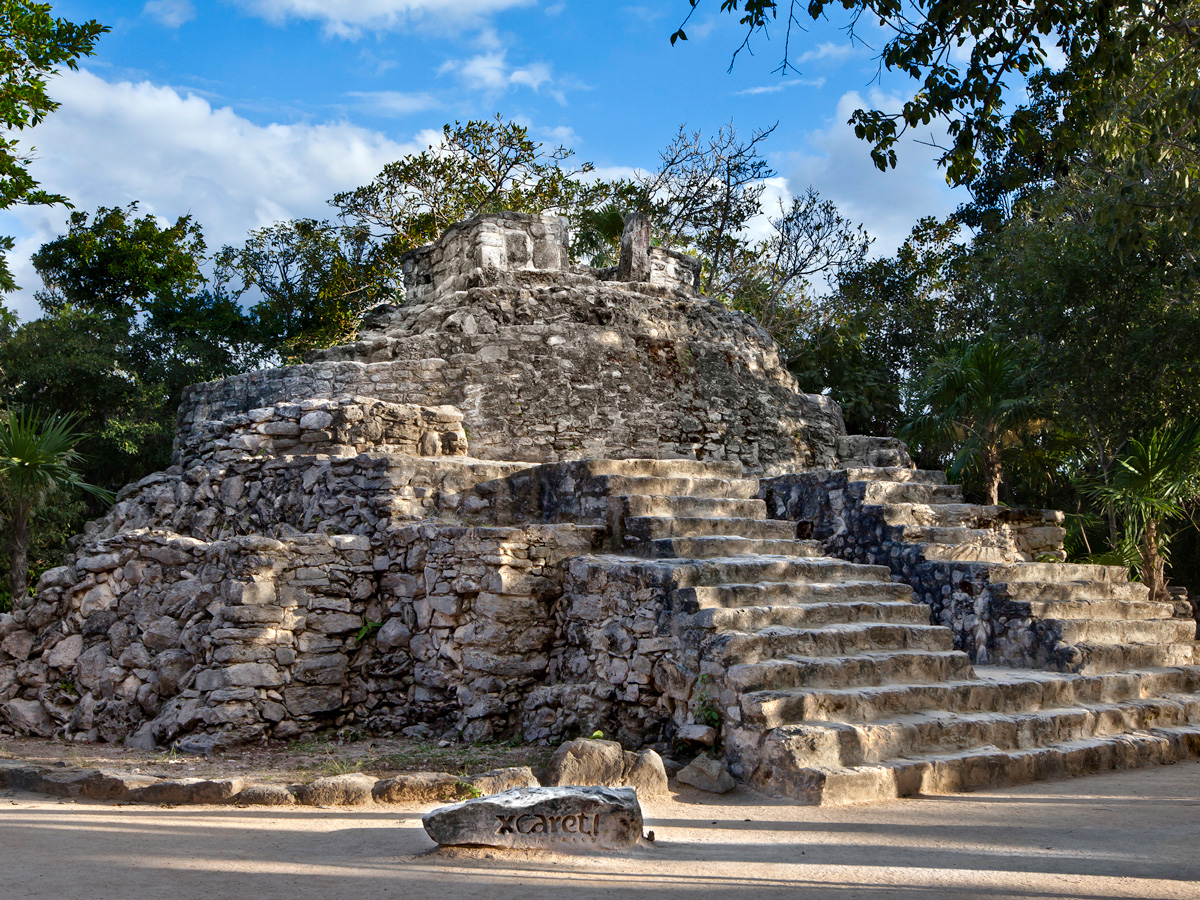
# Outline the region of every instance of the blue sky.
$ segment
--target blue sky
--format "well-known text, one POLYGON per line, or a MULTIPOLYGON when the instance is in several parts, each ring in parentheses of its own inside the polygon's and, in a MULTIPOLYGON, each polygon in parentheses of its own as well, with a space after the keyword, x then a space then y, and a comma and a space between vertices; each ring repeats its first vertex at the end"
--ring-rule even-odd
MULTIPOLYGON (((896 106, 912 84, 895 74, 878 78, 875 50, 849 41, 837 22, 817 23, 795 45, 800 74, 771 74, 782 53, 781 33, 769 43, 759 39, 726 71, 743 34, 730 16, 717 16, 718 0, 703 1, 687 28, 689 40, 672 48, 668 38, 688 12, 687 0, 648 0, 643 5, 577 0, 166 0, 115 2, 57 1, 54 12, 75 21, 94 17, 112 28, 78 73, 65 73, 52 81, 51 92, 63 107, 28 136, 38 156, 32 170, 47 188, 66 194, 83 210, 138 201, 144 211, 169 219, 190 212, 201 223, 211 248, 241 240, 247 230, 292 216, 326 217, 332 193, 365 183, 389 160, 424 147, 444 123, 499 114, 523 122, 542 141, 565 145, 609 175, 652 167, 680 124, 710 133, 731 120, 742 133, 779 123, 766 148, 778 174, 770 189, 777 197, 814 187, 877 237, 876 251, 894 250, 919 215, 948 213, 960 199, 947 189, 930 148, 907 142, 897 171, 879 174, 845 122, 858 105, 896 106)), ((27 256, 64 229, 64 209, 23 209, 0 215, 0 230, 18 238, 13 265, 23 291, 5 301, 25 318, 37 314, 31 291, 39 286, 27 256)), ((867 25, 860 35, 878 49, 886 35, 867 25)))

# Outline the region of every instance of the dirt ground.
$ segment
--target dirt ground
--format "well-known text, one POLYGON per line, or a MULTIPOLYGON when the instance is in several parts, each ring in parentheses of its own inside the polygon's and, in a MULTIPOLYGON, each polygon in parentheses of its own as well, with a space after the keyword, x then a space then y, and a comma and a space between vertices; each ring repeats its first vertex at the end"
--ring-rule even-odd
POLYGON ((281 784, 311 781, 320 777, 358 771, 381 777, 403 772, 430 771, 469 775, 510 766, 531 766, 535 773, 546 766, 555 747, 500 743, 472 744, 381 738, 346 739, 330 733, 289 742, 272 742, 225 750, 211 757, 127 749, 119 745, 100 743, 73 743, 33 738, 0 738, 0 757, 50 764, 60 761, 72 766, 99 768, 173 778, 243 776, 247 782, 281 784))
POLYGON ((880 900, 1051 898, 1200 898, 1200 763, 1191 763, 972 794, 841 809, 817 809, 768 800, 743 789, 720 798, 685 789, 669 801, 645 805, 646 818, 657 840, 630 853, 581 856, 436 849, 419 824, 424 807, 367 807, 354 810, 108 806, 14 794, 0 795, 0 898, 64 900, 314 900, 564 898, 717 897, 724 900, 764 897, 880 900))

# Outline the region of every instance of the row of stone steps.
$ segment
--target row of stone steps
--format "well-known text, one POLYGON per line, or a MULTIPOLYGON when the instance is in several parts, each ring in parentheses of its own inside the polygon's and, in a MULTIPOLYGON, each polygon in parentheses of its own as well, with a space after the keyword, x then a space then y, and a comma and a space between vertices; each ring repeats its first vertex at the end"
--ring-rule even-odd
MULTIPOLYGON (((950 629, 929 624, 929 608, 914 602, 910 586, 893 582, 890 568, 825 558, 814 542, 795 540, 791 523, 771 524, 736 477, 729 497, 718 497, 698 463, 687 478, 671 475, 671 490, 703 490, 703 496, 627 493, 610 499, 624 528, 619 543, 652 582, 667 592, 676 634, 697 648, 720 696, 737 698, 724 728, 727 755, 736 773, 766 791, 813 803, 855 802, 1002 784, 1179 758, 1200 751, 1200 669, 1163 668, 1091 675, 989 669, 979 678, 965 653, 953 650, 950 629)), ((1006 585, 1013 612, 1057 604, 1081 615, 1074 637, 1111 640, 1156 636, 1163 609, 1144 603, 1119 571, 1097 566, 1059 566, 1005 558, 984 561, 995 580, 1006 585)), ((900 469, 858 470, 875 500, 961 505, 961 493, 937 474, 900 469)), ((635 479, 615 475, 610 489, 663 491, 668 479, 644 472, 635 479)), ((963 509, 947 514, 968 520, 963 509)))
MULTIPOLYGON (((1195 623, 1173 618, 1170 604, 1150 604, 1145 586, 1129 582, 1125 568, 1030 561, 1000 525, 1023 514, 1049 533, 1062 531, 1054 525, 1036 523, 1038 515, 961 502, 961 493, 946 485, 943 473, 893 467, 882 469, 848 469, 848 493, 861 499, 861 511, 892 531, 892 540, 912 547, 921 559, 934 564, 960 564, 986 581, 994 616, 1033 620, 1040 641, 1050 643, 1045 662, 1067 670, 1097 672, 1161 665, 1190 665, 1194 660, 1195 623)), ((1052 521, 1053 514, 1042 513, 1045 522, 1052 521)))

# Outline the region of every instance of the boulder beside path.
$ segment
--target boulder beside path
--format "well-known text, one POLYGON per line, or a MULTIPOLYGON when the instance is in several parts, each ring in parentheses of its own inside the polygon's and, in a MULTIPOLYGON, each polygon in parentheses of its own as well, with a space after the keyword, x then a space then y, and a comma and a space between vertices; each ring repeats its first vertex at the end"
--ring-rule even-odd
POLYGON ((597 849, 621 850, 636 846, 642 837, 643 818, 636 792, 630 788, 577 787, 515 788, 502 793, 432 810, 423 817, 423 824, 430 837, 439 844, 453 846, 485 846, 508 849, 545 849, 570 852, 597 849))

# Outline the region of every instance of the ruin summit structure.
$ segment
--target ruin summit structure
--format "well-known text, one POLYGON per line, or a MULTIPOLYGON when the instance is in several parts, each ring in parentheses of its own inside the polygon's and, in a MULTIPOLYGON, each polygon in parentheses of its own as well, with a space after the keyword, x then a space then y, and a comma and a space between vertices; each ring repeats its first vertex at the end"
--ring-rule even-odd
POLYGON ((35 595, 0 618, 0 727, 20 733, 157 746, 209 747, 333 728, 445 738, 555 741, 600 729, 631 746, 671 747, 686 724, 716 725, 720 750, 735 775, 763 789, 808 802, 854 802, 1174 760, 1200 752, 1200 668, 1193 667, 1194 623, 1127 580, 1121 568, 1063 564, 1061 514, 966 504, 941 473, 916 470, 899 441, 847 435, 836 403, 799 392, 769 336, 752 319, 696 294, 697 261, 650 246, 644 221, 630 220, 617 268, 569 267, 564 220, 503 213, 465 221, 405 259, 406 304, 373 310, 356 342, 317 353, 308 362, 191 387, 180 408, 173 466, 123 489, 110 512, 75 540, 67 565, 43 574, 35 595))

